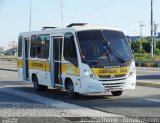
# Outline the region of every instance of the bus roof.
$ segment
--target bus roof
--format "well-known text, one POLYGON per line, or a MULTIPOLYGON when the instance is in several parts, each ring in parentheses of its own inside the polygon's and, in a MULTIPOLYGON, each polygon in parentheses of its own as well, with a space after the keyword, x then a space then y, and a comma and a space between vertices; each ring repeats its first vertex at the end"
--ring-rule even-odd
POLYGON ((93 26, 86 25, 82 26, 77 26, 69 27, 61 28, 57 28, 46 30, 35 31, 25 32, 20 33, 20 35, 25 35, 40 34, 45 34, 60 33, 71 32, 75 32, 89 30, 109 30, 118 31, 122 31, 120 29, 108 27, 102 26, 93 26))

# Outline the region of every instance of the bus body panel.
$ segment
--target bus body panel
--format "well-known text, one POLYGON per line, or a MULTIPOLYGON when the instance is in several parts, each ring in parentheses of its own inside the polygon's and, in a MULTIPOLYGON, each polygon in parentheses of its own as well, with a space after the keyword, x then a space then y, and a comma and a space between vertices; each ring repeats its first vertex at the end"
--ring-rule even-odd
POLYGON ((38 70, 30 69, 30 72, 29 70, 30 76, 29 74, 30 78, 30 82, 32 82, 32 75, 35 74, 37 76, 39 84, 44 85, 51 87, 52 87, 50 75, 51 73, 46 71, 42 71, 38 70))

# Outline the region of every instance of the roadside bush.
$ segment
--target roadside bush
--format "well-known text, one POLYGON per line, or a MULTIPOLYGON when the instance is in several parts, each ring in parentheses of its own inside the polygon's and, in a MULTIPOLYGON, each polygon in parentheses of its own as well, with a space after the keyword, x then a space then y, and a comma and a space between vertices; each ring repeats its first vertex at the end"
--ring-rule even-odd
POLYGON ((149 53, 150 51, 150 42, 146 40, 143 40, 142 42, 142 46, 145 52, 145 53, 149 53))
POLYGON ((156 48, 155 50, 155 54, 158 55, 160 55, 160 49, 156 48))
POLYGON ((135 53, 140 53, 140 43, 138 42, 132 42, 131 45, 131 49, 134 50, 135 53))

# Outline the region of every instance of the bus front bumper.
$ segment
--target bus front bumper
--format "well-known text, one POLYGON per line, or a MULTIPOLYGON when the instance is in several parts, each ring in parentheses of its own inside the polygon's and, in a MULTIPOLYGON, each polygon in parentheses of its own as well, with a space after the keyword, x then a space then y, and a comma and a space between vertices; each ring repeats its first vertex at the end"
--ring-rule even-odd
POLYGON ((80 91, 81 89, 80 93, 83 94, 99 93, 103 93, 108 92, 122 90, 131 90, 135 89, 136 83, 136 75, 134 75, 132 76, 127 78, 116 80, 112 80, 108 81, 107 79, 107 81, 103 80, 104 81, 100 80, 95 80, 88 77, 82 78, 81 81, 81 87, 80 91))

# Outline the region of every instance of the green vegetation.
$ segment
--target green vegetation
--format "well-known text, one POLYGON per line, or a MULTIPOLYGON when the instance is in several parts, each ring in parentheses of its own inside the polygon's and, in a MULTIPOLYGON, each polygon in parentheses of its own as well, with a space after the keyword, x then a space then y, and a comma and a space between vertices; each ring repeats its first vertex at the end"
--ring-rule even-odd
POLYGON ((134 55, 136 60, 160 60, 160 41, 156 41, 156 48, 154 50, 154 57, 155 58, 151 59, 150 52, 150 40, 144 39, 142 40, 141 41, 141 52, 140 49, 140 42, 138 39, 136 42, 132 42, 131 45, 132 50, 134 51, 134 55))
POLYGON ((149 53, 135 53, 134 56, 136 60, 156 60, 154 61, 160 60, 160 55, 154 55, 153 59, 151 59, 151 54, 149 53))
POLYGON ((17 56, 12 55, 9 55, 5 56, 0 56, 0 58, 17 58, 17 56))
POLYGON ((16 62, 16 59, 14 59, 18 57, 12 55, 10 56, 11 55, 7 56, 0 56, 0 61, 7 61, 16 62), (12 58, 13 58, 13 59, 12 60, 12 58))
MULTIPOLYGON (((160 59, 160 41, 157 41, 156 44, 156 48, 154 50, 154 55, 153 59, 151 59, 150 48, 150 42, 149 38, 147 41, 147 39, 143 39, 141 42, 141 52, 140 49, 140 42, 139 40, 135 42, 133 42, 131 43, 131 47, 134 52, 134 56, 136 61, 141 60, 150 60, 159 61, 160 59)), ((151 63, 143 63, 145 64, 141 64, 141 66, 146 67, 157 67, 157 64, 151 63)), ((137 65, 138 67, 138 64, 137 65)))

